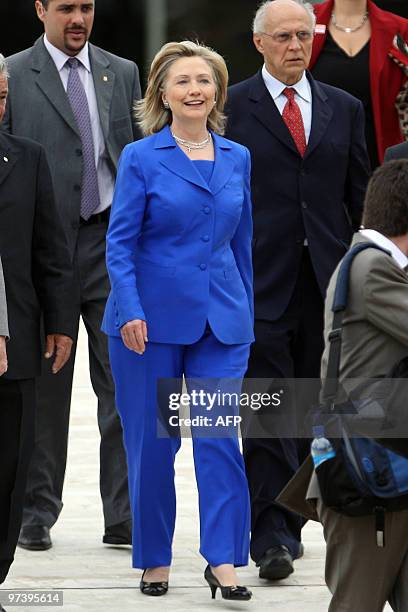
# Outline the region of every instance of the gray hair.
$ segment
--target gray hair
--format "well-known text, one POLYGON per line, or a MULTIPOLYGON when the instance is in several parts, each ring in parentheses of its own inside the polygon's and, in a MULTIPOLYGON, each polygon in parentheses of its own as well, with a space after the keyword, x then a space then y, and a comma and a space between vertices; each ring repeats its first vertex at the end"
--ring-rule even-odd
MULTIPOLYGON (((253 22, 252 29, 253 33, 260 33, 265 31, 265 18, 268 7, 275 1, 273 0, 266 0, 259 6, 255 14, 253 22)), ((291 0, 303 7, 310 18, 312 23, 313 31, 316 23, 316 17, 311 3, 300 0, 291 0)))
POLYGON ((6 61, 3 55, 0 52, 0 75, 4 76, 7 78, 9 77, 9 73, 6 61))

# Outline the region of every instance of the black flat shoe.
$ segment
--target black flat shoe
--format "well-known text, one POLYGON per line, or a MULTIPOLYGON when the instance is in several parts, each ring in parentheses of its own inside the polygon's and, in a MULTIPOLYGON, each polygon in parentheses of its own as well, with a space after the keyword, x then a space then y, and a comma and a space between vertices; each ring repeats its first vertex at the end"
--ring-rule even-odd
POLYGON ((22 526, 20 532, 17 544, 20 548, 33 551, 44 551, 50 549, 52 546, 52 542, 50 536, 50 531, 48 527, 43 525, 31 525, 27 526, 22 526))
MULTIPOLYGON (((275 545, 267 550, 261 559, 257 562, 256 566, 260 568, 259 572, 259 576, 261 579, 272 580, 281 580, 286 578, 294 572, 293 559, 287 547, 283 545, 275 545)), ((303 547, 301 551, 303 555, 303 547)))
POLYGON ((203 575, 205 579, 209 585, 212 595, 212 599, 215 599, 217 588, 220 588, 223 599, 239 601, 245 601, 250 600, 252 596, 252 592, 244 586, 222 586, 212 572, 210 567, 208 564, 203 575))
POLYGON ((168 590, 168 582, 165 581, 161 582, 147 582, 143 580, 146 570, 144 570, 140 583, 140 589, 143 594, 151 596, 161 596, 166 594, 168 590))
POLYGON ((104 535, 102 540, 104 544, 115 545, 119 546, 124 545, 132 545, 132 524, 130 520, 112 526, 106 527, 104 535))

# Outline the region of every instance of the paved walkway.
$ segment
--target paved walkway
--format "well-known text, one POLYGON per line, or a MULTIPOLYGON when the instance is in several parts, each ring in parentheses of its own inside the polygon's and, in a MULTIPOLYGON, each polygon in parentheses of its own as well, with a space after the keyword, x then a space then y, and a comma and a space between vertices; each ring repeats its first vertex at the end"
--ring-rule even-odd
MULTIPOLYGON (((296 571, 289 579, 270 584, 260 580, 253 564, 239 571, 243 583, 253 590, 254 596, 250 602, 236 604, 222 601, 218 590, 216 602, 211 601, 210 591, 202 576, 205 564, 198 552, 198 510, 190 441, 185 439, 176 464, 177 479, 178 509, 174 550, 174 563, 171 578, 171 589, 165 598, 147 598, 138 591, 139 571, 131 569, 130 547, 119 549, 102 545, 103 526, 98 486, 98 438, 95 414, 95 401, 89 381, 85 339, 83 331, 79 343, 73 395, 68 467, 64 496, 64 509, 52 533, 54 547, 47 552, 29 552, 18 549, 15 562, 5 585, 8 589, 63 589, 65 612, 131 612, 163 610, 182 612, 215 610, 219 609, 284 612, 326 612, 330 597, 324 583, 324 545, 320 525, 309 523, 304 530, 305 556, 295 563, 296 571)), ((7 611, 30 612, 31 606, 7 607, 7 611)))

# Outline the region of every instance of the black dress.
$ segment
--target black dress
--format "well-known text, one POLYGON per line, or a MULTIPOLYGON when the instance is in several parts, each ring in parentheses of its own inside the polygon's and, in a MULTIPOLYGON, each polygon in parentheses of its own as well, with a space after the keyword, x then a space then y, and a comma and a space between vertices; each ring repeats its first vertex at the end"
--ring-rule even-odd
POLYGON ((368 153, 373 171, 379 164, 374 119, 371 98, 369 62, 370 41, 355 55, 351 57, 336 43, 328 31, 325 43, 312 71, 314 78, 328 84, 345 90, 360 100, 364 106, 366 126, 365 130, 368 153))

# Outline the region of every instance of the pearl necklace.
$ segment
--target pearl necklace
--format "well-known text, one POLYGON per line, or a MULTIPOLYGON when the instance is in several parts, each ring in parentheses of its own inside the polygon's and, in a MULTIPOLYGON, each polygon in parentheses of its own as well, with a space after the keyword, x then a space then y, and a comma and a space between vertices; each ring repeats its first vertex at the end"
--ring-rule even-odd
POLYGON ((209 131, 205 140, 198 142, 194 142, 183 139, 177 136, 171 131, 173 137, 178 144, 186 148, 189 153, 193 150, 197 150, 205 148, 211 141, 211 134, 209 131))
POLYGON ((359 30, 363 27, 366 22, 368 18, 368 11, 366 11, 362 18, 362 20, 360 24, 354 27, 345 27, 338 24, 337 25, 336 18, 334 10, 331 15, 331 21, 333 26, 338 30, 347 33, 353 33, 359 30))

